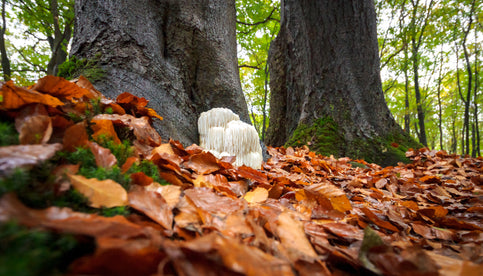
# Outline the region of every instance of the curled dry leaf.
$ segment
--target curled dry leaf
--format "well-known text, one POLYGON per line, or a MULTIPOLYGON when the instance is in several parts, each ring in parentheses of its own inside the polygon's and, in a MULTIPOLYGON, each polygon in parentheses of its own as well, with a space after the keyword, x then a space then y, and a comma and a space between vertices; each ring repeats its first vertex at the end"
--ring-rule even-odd
POLYGON ((198 174, 209 174, 214 172, 220 169, 219 164, 218 166, 217 159, 211 153, 207 152, 204 152, 192 155, 191 155, 188 161, 184 163, 184 166, 191 169, 197 173, 198 174))
POLYGON ((75 151, 77 147, 80 147, 88 145, 88 137, 89 139, 86 129, 85 122, 80 122, 67 128, 64 134, 63 142, 64 148, 65 150, 73 152, 75 151))
POLYGON ((11 80, 7 82, 3 83, 2 89, 1 91, 3 100, 0 102, 0 106, 5 109, 10 110, 19 108, 32 103, 38 103, 54 107, 64 105, 58 98, 54 97, 24 88, 15 86, 11 80))
POLYGON ((141 186, 147 186, 152 184, 153 182, 153 178, 150 177, 145 174, 146 173, 140 172, 135 172, 137 173, 132 173, 130 176, 131 179, 133 184, 141 186))
POLYGON ((125 91, 116 98, 116 102, 121 105, 124 109, 129 110, 134 114, 142 116, 154 117, 163 120, 163 118, 157 114, 155 110, 150 108, 146 107, 149 101, 142 97, 138 97, 131 94, 125 91))
POLYGON ((82 194, 87 197, 89 201, 89 205, 96 208, 105 207, 109 208, 119 206, 124 206, 128 204, 128 198, 126 190, 119 184, 112 180, 99 180, 94 178, 88 179, 86 177, 79 175, 69 175, 72 186, 82 194))
POLYGON ((92 136, 96 141, 101 136, 107 137, 107 138, 111 139, 117 144, 121 144, 121 142, 114 128, 114 126, 111 120, 91 120, 91 124, 92 122, 91 128, 93 132, 92 136))
POLYGON ((108 169, 117 164, 117 160, 116 158, 109 149, 102 147, 98 144, 94 142, 88 141, 88 146, 95 158, 96 166, 108 169))
POLYGON ((131 222, 122 216, 106 217, 90 214, 75 212, 68 208, 51 207, 42 210, 32 209, 27 207, 13 194, 5 194, 0 200, 0 221, 6 221, 15 219, 18 223, 32 227, 44 227, 56 230, 62 232, 100 237, 115 237, 122 238, 141 237, 151 235, 151 232, 138 225, 131 222))
POLYGON ((52 95, 59 98, 63 98, 69 100, 69 101, 75 98, 80 99, 84 97, 90 99, 97 98, 97 95, 89 90, 81 87, 72 82, 68 81, 63 78, 55 76, 49 75, 38 80, 38 81, 32 88, 32 89, 43 93, 52 95))
POLYGON ((146 145, 155 147, 161 145, 161 138, 157 131, 152 127, 149 121, 149 118, 145 116, 138 118, 127 114, 123 115, 113 114, 99 114, 94 117, 93 120, 111 120, 115 124, 125 126, 131 129, 139 142, 140 143, 146 145))
POLYGON ((8 175, 13 172, 17 168, 25 168, 37 165, 53 157, 57 151, 62 150, 62 145, 57 143, 56 144, 38 145, 20 145, 8 146, 0 147, 0 176, 4 176, 8 175))
POLYGON ((161 194, 145 188, 145 187, 134 185, 131 189, 128 195, 129 201, 129 206, 142 212, 168 230, 172 229, 173 219, 173 215, 172 208, 163 197, 161 194))

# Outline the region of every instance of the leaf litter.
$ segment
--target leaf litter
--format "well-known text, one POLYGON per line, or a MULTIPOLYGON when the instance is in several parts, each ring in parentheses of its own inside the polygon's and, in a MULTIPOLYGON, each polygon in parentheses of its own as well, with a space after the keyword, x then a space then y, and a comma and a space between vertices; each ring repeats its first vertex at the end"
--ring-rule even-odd
POLYGON ((185 148, 179 142, 162 140, 152 126, 152 120, 162 119, 155 111, 147 107, 148 101, 126 92, 114 100, 106 99, 84 78, 71 82, 55 77, 46 77, 30 88, 17 87, 11 82, 3 83, 1 112, 15 119, 22 145, 0 147, 0 177, 6 177, 19 168, 27 169, 53 158, 58 151, 74 151, 80 147, 91 150, 97 167, 107 170, 119 166, 124 174, 144 160, 151 162, 165 183, 158 183, 144 172, 130 173, 131 186, 123 186, 112 179, 87 178, 79 174, 79 164, 59 164, 53 172, 58 193, 72 187, 88 199, 89 206, 96 208, 127 206, 136 211, 124 216, 105 217, 98 214, 87 214, 64 207, 32 208, 23 203, 19 194, 5 193, 0 199, 0 221, 5 222, 14 219, 24 226, 93 238, 96 245, 95 251, 76 260, 68 266, 67 274, 126 275, 348 275, 481 275, 483 268, 483 175, 483 159, 463 157, 441 151, 411 149, 405 154, 413 163, 384 168, 358 160, 320 156, 306 148, 268 148, 270 157, 261 170, 232 166, 233 158, 218 159, 195 144, 185 148), (113 152, 98 142, 106 137, 119 145, 127 130, 135 151, 120 165, 113 152), (95 109, 94 98, 100 98, 97 108, 102 112, 73 121, 71 113, 81 115, 95 109), (357 162, 364 166, 352 166, 357 162))

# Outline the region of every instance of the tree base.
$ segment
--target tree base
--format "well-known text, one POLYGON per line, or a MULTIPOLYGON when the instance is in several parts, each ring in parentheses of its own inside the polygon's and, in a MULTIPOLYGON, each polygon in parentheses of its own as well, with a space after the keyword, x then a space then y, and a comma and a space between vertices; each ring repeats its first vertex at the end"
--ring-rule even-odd
POLYGON ((405 156, 405 152, 410 148, 419 148, 423 146, 404 133, 392 133, 383 137, 367 138, 366 139, 360 138, 352 140, 347 140, 335 121, 330 117, 324 117, 318 119, 311 125, 300 124, 285 145, 286 147, 291 146, 300 146, 307 145, 313 151, 326 156, 334 155, 336 157, 342 157, 346 156, 355 159, 362 159, 370 163, 375 163, 384 166, 390 166, 397 165, 398 162, 410 163, 410 160, 405 156))

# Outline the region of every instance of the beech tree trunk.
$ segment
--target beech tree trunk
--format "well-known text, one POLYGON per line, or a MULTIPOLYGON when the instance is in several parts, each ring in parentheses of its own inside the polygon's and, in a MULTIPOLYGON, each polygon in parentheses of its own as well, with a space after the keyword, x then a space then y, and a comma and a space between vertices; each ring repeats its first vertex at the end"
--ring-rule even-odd
POLYGON ((281 30, 278 36, 271 45, 269 56, 271 98, 270 102, 271 114, 266 144, 276 146, 305 143, 322 153, 361 158, 382 164, 395 163, 395 149, 389 145, 393 142, 416 144, 402 130, 392 116, 385 102, 381 86, 374 2, 370 0, 351 0, 343 1, 321 0, 317 1, 303 0, 282 0, 281 30), (323 146, 316 147, 328 135, 334 135, 327 146, 333 148, 332 152, 325 152, 323 146), (323 123, 333 121, 336 125, 324 130, 324 126, 316 123, 318 120, 323 123))
POLYGON ((241 120, 249 122, 247 107, 241 88, 237 66, 235 25, 236 19, 234 0, 130 0, 124 1, 108 0, 76 0, 76 26, 71 54, 79 58, 100 58, 100 64, 106 72, 101 80, 93 84, 106 95, 115 98, 118 94, 127 91, 150 100, 150 105, 165 119, 160 122, 156 119, 155 126, 164 139, 171 138, 181 141, 185 146, 198 142, 197 120, 200 113, 215 107, 224 107, 229 108, 239 115, 241 120))

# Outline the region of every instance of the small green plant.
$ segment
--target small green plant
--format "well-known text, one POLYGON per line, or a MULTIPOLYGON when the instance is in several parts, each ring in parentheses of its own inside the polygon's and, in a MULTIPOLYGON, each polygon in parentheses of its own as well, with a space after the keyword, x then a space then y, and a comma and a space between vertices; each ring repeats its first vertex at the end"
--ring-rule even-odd
POLYGON ((0 146, 4 146, 13 145, 19 144, 19 136, 17 132, 13 123, 4 121, 0 121, 0 146))
POLYGON ((0 275, 14 275, 18 276, 41 275, 61 275, 66 271, 67 267, 72 261, 81 256, 92 252, 94 248, 94 244, 91 240, 86 243, 80 243, 71 235, 59 234, 33 229, 18 225, 16 222, 11 221, 0 224, 0 262, 0 275))
POLYGON ((138 172, 142 172, 153 179, 156 183, 157 182, 162 185, 165 185, 170 184, 160 176, 158 168, 152 161, 147 160, 143 160, 138 164, 133 164, 129 170, 128 171, 129 175, 130 174, 138 172))
POLYGON ((121 144, 119 144, 115 143, 110 137, 103 136, 105 135, 101 135, 97 137, 96 142, 101 146, 105 148, 108 148, 111 152, 116 158, 118 162, 117 164, 120 166, 126 162, 127 158, 133 155, 134 150, 131 144, 128 140, 123 140, 121 144))

